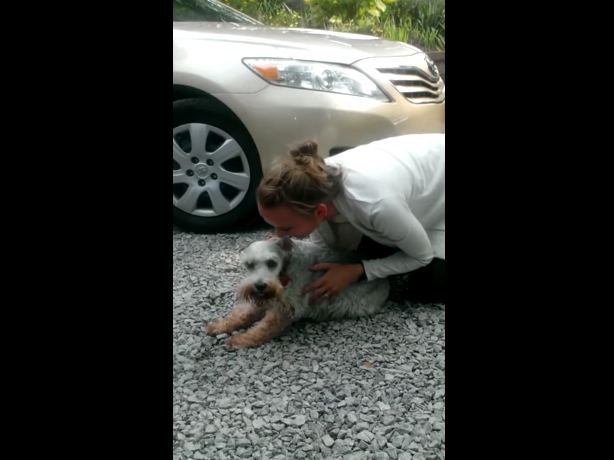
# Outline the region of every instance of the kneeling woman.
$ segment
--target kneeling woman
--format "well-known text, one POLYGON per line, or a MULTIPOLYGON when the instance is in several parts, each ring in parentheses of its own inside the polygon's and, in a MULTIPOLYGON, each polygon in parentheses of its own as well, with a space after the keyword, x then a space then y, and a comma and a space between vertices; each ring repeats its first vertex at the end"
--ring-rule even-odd
POLYGON ((356 251, 363 259, 360 264, 336 264, 323 262, 313 265, 311 269, 326 272, 318 280, 305 287, 304 292, 309 293, 313 302, 335 295, 358 279, 372 279, 403 275, 404 295, 407 299, 424 302, 445 302, 445 134, 417 134, 388 138, 351 149, 325 159, 318 155, 316 142, 308 142, 292 151, 287 159, 276 165, 266 174, 257 190, 258 209, 264 220, 274 227, 278 236, 310 237, 317 243, 334 249, 356 251))

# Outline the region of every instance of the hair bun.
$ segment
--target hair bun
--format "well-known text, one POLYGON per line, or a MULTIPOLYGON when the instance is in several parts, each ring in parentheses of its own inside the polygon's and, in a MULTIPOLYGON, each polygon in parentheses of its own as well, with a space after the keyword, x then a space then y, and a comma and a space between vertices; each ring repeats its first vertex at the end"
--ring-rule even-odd
POLYGON ((317 157, 318 144, 314 141, 307 141, 296 148, 290 151, 290 154, 294 159, 297 164, 304 164, 309 162, 306 157, 317 157))

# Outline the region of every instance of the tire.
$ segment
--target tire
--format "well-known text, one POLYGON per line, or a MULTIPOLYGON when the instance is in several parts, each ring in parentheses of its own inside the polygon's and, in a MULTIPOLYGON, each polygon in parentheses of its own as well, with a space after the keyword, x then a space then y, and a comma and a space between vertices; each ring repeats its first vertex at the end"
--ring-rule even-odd
POLYGON ((206 98, 180 100, 173 102, 173 220, 176 225, 187 231, 201 233, 223 232, 251 221, 257 216, 255 190, 262 176, 262 172, 258 152, 250 135, 237 118, 220 104, 206 98))

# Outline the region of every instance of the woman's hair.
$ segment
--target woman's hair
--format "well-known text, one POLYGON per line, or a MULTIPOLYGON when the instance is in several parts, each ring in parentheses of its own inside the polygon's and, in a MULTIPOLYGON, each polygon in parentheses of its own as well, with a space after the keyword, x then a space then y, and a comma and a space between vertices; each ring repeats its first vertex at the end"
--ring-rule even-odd
POLYGON ((263 178, 257 189, 256 195, 258 203, 264 208, 272 208, 282 205, 289 206, 297 212, 304 215, 311 215, 313 211, 320 203, 331 200, 341 191, 341 172, 336 168, 325 164, 324 160, 317 154, 317 143, 313 141, 308 141, 294 149, 290 151, 290 157, 273 166, 263 178))

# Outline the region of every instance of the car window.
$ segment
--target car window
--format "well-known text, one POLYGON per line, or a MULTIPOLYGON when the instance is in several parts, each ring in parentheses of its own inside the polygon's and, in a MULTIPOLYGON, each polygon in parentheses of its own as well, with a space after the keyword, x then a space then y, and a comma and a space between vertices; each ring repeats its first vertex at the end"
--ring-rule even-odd
POLYGON ((194 21, 217 22, 229 22, 243 24, 253 24, 258 25, 262 23, 216 0, 173 0, 173 21, 194 21))

